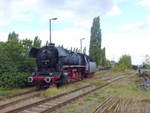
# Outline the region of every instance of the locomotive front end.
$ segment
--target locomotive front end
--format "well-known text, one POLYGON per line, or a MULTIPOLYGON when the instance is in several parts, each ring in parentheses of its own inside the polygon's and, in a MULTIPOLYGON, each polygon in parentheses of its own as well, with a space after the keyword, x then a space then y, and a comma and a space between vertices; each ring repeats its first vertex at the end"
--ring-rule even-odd
POLYGON ((42 75, 44 74, 36 75, 38 74, 34 75, 30 76, 32 77, 28 77, 28 82, 31 83, 35 84, 38 89, 48 88, 50 85, 54 84, 54 82, 58 79, 56 75, 55 77, 55 74, 50 74, 52 73, 48 74, 42 75))
POLYGON ((32 48, 30 52, 30 56, 34 58, 36 58, 36 62, 37 66, 34 73, 33 73, 31 77, 28 78, 28 82, 31 83, 35 84, 36 85, 38 89, 50 87, 49 86, 52 84, 58 79, 57 73, 58 73, 57 67, 58 59, 58 54, 57 50, 54 45, 55 44, 49 44, 49 46, 46 46, 42 48, 32 48))

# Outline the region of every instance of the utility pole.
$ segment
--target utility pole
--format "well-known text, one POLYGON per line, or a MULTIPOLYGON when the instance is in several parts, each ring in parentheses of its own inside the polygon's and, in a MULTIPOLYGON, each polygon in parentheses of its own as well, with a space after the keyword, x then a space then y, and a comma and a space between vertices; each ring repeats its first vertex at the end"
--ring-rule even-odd
POLYGON ((52 42, 51 39, 51 21, 53 20, 57 20, 57 18, 53 18, 49 19, 49 21, 50 25, 49 23, 50 36, 50 44, 52 42))
POLYGON ((80 38, 80 51, 82 54, 82 41, 86 38, 82 38, 81 40, 80 38))

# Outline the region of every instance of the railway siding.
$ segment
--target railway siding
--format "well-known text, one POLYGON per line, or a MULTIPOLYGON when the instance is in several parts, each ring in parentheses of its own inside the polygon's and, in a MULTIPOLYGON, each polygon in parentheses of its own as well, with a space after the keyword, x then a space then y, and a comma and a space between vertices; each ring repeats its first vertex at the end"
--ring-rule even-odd
POLYGON ((22 104, 18 104, 17 102, 17 105, 11 106, 10 106, 5 109, 0 110, 0 112, 10 113, 14 113, 19 112, 25 109, 29 108, 33 106, 39 105, 48 101, 56 99, 62 96, 64 96, 70 93, 73 93, 77 91, 91 86, 92 85, 85 85, 85 86, 72 90, 68 92, 63 93, 52 97, 46 98, 42 97, 44 98, 40 97, 38 97, 27 100, 23 102, 20 103, 22 104))
MULTIPOLYGON (((34 107, 36 108, 31 108, 30 110, 26 110, 27 112, 31 111, 39 113, 47 113, 53 111, 54 111, 59 108, 67 104, 76 100, 92 93, 95 91, 96 91, 108 85, 112 82, 122 78, 126 77, 126 75, 122 75, 122 76, 116 78, 110 81, 109 79, 108 83, 105 84, 98 87, 95 87, 95 88, 81 94, 79 95, 74 96, 76 97, 69 95, 71 96, 68 96, 66 100, 64 99, 66 101, 62 101, 62 103, 59 99, 56 101, 52 101, 48 103, 47 102, 45 106, 44 104, 44 108, 40 109, 42 110, 37 111, 38 106, 34 107), (50 106, 46 109, 45 109, 47 105, 48 105, 50 106), (59 100, 59 104, 58 102, 59 100), (43 110, 44 109, 46 110, 43 110)), ((22 112, 25 113, 25 112, 26 111, 22 112)))
MULTIPOLYGON (((30 98, 30 99, 25 100, 26 96, 25 98, 24 96, 24 102, 22 102, 18 100, 17 105, 15 105, 15 101, 14 100, 14 105, 10 106, 8 104, 8 108, 7 105, 7 103, 5 103, 6 105, 7 106, 0 110, 0 112, 5 113, 11 113, 24 112, 22 113, 29 112, 40 112, 42 113, 56 110, 56 109, 61 107, 67 104, 85 96, 91 94, 91 93, 100 89, 108 85, 112 82, 125 77, 127 75, 131 73, 127 73, 125 74, 120 74, 123 76, 117 76, 117 77, 113 79, 112 78, 108 79, 108 78, 104 81, 108 81, 104 84, 102 84, 98 86, 93 84, 89 84, 84 86, 67 92, 51 97, 43 98, 45 97, 34 97, 33 99, 31 95, 30 98)), ((13 104, 13 101, 12 102, 13 104)))
POLYGON ((123 98, 113 97, 109 98, 111 97, 108 98, 102 103, 92 112, 90 113, 113 113, 111 112, 116 113, 150 113, 150 105, 147 104, 146 106, 144 103, 140 103, 136 100, 135 100, 132 98, 123 98))

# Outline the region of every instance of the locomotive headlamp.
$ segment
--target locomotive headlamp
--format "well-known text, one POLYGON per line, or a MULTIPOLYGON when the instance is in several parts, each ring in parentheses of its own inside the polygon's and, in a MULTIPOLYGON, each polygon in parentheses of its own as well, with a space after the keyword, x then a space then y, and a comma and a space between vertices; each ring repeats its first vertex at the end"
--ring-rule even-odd
POLYGON ((63 76, 68 76, 69 73, 67 72, 62 73, 65 75, 63 76))
POLYGON ((51 79, 50 77, 47 77, 43 80, 47 83, 50 83, 51 79))
POLYGON ((32 77, 28 77, 28 82, 33 82, 33 78, 32 77))
POLYGON ((54 74, 53 73, 49 73, 50 76, 54 74))

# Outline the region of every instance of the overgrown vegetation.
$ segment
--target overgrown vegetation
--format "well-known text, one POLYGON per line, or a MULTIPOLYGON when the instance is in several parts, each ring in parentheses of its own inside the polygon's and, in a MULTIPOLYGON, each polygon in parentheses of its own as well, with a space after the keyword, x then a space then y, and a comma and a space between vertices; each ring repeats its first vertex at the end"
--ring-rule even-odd
MULTIPOLYGON (((138 82, 139 78, 134 74, 136 73, 134 73, 129 76, 131 77, 127 77, 116 81, 108 85, 108 86, 97 91, 92 93, 92 94, 76 101, 70 104, 69 104, 61 109, 58 109, 57 113, 90 113, 94 111, 98 105, 99 105, 107 98, 111 96, 113 97, 120 98, 123 100, 125 99, 131 99, 136 100, 136 102, 139 102, 135 104, 135 106, 138 107, 140 106, 137 104, 143 104, 144 107, 145 103, 141 101, 144 99, 148 99, 150 98, 149 91, 144 91, 138 88, 137 80, 138 82)), ((126 100, 124 101, 128 102, 126 100)), ((117 113, 119 112, 114 112, 117 113)), ((110 113, 112 113, 111 111, 110 113)), ((111 105, 112 107, 112 104, 111 105)), ((124 107, 124 104, 123 105, 124 107)))
POLYGON ((140 80, 136 75, 131 76, 133 77, 129 77, 122 79, 119 80, 114 82, 107 87, 107 89, 103 89, 102 92, 106 94, 117 95, 119 97, 128 97, 133 98, 138 100, 149 99, 150 97, 149 92, 150 94, 150 91, 142 90, 141 89, 140 87, 139 89, 139 82, 136 82, 140 80))
POLYGON ((10 33, 9 32, 8 39, 6 42, 0 42, 0 87, 12 88, 17 87, 24 87, 26 84, 26 78, 31 75, 32 72, 35 66, 35 59, 31 58, 29 58, 28 53, 29 55, 29 50, 33 47, 40 47, 41 45, 41 40, 38 39, 38 37, 35 37, 34 41, 27 39, 21 40, 20 41, 18 37, 19 35, 14 32, 10 33))
POLYGON ((62 109, 55 112, 62 113, 92 113, 90 112, 94 111, 95 108, 106 99, 106 96, 101 94, 100 92, 94 92, 94 93, 88 96, 86 96, 83 98, 77 101, 70 104, 69 104, 62 109))
POLYGON ((112 68, 112 71, 115 72, 121 71, 125 71, 129 69, 131 69, 132 65, 131 64, 131 56, 127 55, 123 55, 120 59, 118 63, 117 65, 116 63, 116 66, 112 68))
POLYGON ((41 96, 48 97, 56 96, 57 95, 61 93, 62 93, 63 90, 59 89, 55 87, 51 88, 50 88, 45 91, 41 93, 41 96))
POLYGON ((5 97, 16 95, 16 94, 26 92, 32 90, 34 89, 32 88, 14 88, 10 90, 11 89, 7 88, 8 89, 0 87, 0 99, 3 99, 5 97))

